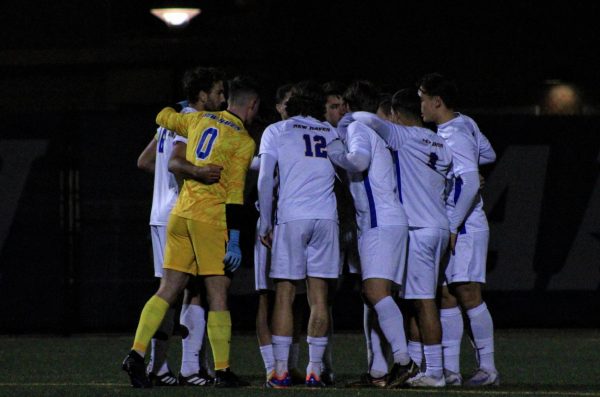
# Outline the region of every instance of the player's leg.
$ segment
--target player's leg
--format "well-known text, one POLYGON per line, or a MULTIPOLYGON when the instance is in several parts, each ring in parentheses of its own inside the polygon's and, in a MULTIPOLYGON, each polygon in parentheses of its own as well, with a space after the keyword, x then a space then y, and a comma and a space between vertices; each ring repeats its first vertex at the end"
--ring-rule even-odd
POLYGON ((461 344, 464 331, 464 324, 462 312, 455 297, 450 292, 447 285, 445 284, 439 288, 440 302, 440 321, 442 329, 442 347, 445 379, 448 386, 462 386, 462 376, 460 372, 460 358, 461 344))
POLYGON ((164 270, 159 289, 145 305, 142 311, 136 332, 132 349, 123 362, 122 369, 128 373, 133 387, 151 387, 151 383, 145 373, 144 358, 149 342, 160 326, 169 308, 175 301, 188 282, 190 274, 194 274, 197 269, 191 269, 194 257, 194 253, 189 240, 188 226, 185 219, 171 215, 167 229, 167 241, 164 262, 164 270))
POLYGON ((293 328, 294 320, 293 305, 295 298, 297 284, 306 278, 306 245, 308 241, 308 236, 306 232, 309 223, 305 221, 294 221, 276 225, 274 229, 270 274, 271 279, 275 280, 275 299, 271 324, 273 349, 275 360, 275 374, 267 384, 268 387, 283 388, 291 386, 291 382, 288 365, 291 345, 293 341, 293 328))
POLYGON ((329 339, 327 335, 330 326, 329 297, 329 288, 339 276, 340 271, 339 230, 337 222, 330 220, 312 220, 312 232, 308 241, 306 266, 308 294, 308 300, 310 307, 310 313, 307 336, 309 348, 309 362, 306 373, 306 385, 310 387, 321 387, 326 386, 321 379, 321 375, 323 368, 323 358, 329 339))
POLYGON ((288 367, 291 380, 293 385, 304 384, 305 380, 304 371, 299 370, 300 338, 303 331, 306 327, 306 319, 308 315, 308 310, 306 292, 306 280, 299 280, 296 284, 296 296, 292 307, 293 315, 293 332, 288 361, 288 367))
POLYGON ((201 285, 202 281, 199 277, 195 277, 190 280, 184 293, 183 306, 180 317, 180 323, 184 331, 182 338, 182 354, 180 376, 180 383, 189 386, 207 386, 212 384, 212 379, 208 374, 205 368, 201 368, 200 363, 200 355, 205 335, 206 326, 205 311, 201 304, 201 285))
POLYGON ((445 230, 434 228, 412 228, 409 232, 409 251, 407 265, 405 292, 405 297, 413 301, 416 312, 419 332, 425 358, 425 367, 420 374, 410 379, 407 383, 412 386, 422 386, 441 387, 445 386, 445 379, 443 375, 443 364, 442 335, 440 317, 435 299, 438 281, 440 259, 446 249, 448 241, 448 234, 445 230))
MULTIPOLYGON (((168 366, 167 353, 170 338, 173 332, 174 324, 175 309, 170 306, 159 328, 151 341, 150 359, 146 368, 146 371, 151 382, 156 386, 170 386, 177 385, 177 379, 168 366)), ((153 252, 154 272, 155 277, 162 278, 164 253, 166 244, 166 226, 158 225, 151 225, 151 235, 153 252)))
POLYGON ((451 291, 456 297, 461 307, 469 318, 469 324, 471 333, 476 350, 479 367, 478 371, 469 380, 465 381, 465 386, 499 385, 499 379, 498 372, 495 366, 494 357, 494 349, 493 322, 490 312, 482 298, 481 287, 485 281, 487 249, 489 235, 488 231, 470 233, 471 239, 464 239, 464 245, 460 244, 461 234, 457 242, 457 248, 470 253, 469 272, 469 282, 451 284, 451 291))

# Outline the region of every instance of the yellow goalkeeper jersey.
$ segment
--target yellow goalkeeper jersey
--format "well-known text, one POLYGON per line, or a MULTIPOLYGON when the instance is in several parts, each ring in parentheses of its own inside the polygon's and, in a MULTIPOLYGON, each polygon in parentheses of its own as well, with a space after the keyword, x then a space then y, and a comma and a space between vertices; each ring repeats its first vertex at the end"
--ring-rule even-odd
POLYGON ((188 139, 186 154, 186 159, 198 167, 212 163, 223 167, 219 183, 208 185, 189 179, 185 180, 172 214, 217 226, 226 227, 226 219, 225 204, 243 204, 243 197, 246 174, 255 151, 255 143, 249 135, 242 122, 237 116, 228 111, 216 112, 200 112, 184 114, 176 112, 174 109, 167 107, 158 114, 156 122, 163 127, 173 131, 188 139))

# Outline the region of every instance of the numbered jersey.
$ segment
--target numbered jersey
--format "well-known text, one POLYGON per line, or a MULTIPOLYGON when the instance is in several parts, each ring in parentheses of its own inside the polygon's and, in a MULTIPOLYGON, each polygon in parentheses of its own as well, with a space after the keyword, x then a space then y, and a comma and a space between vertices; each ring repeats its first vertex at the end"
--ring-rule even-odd
MULTIPOLYGON (((167 226, 169 215, 176 202, 179 192, 179 187, 175 177, 168 169, 168 164, 172 151, 174 142, 177 140, 177 135, 173 132, 163 127, 159 127, 156 134, 157 144, 154 178, 153 195, 151 214, 150 221, 150 225, 154 225, 167 226)), ((180 113, 189 113, 196 112, 195 108, 187 107, 180 113)))
MULTIPOLYGON (((486 147, 486 143, 489 147, 489 142, 483 142, 483 139, 487 140, 480 131, 476 123, 470 118, 464 115, 457 113, 455 118, 445 123, 438 126, 438 133, 447 143, 453 154, 453 164, 452 171, 454 176, 449 182, 448 190, 447 209, 448 215, 453 211, 455 202, 459 199, 462 185, 461 175, 468 172, 479 172, 478 164, 480 157, 480 149, 486 147)), ((464 233, 468 231, 483 231, 489 229, 487 219, 483 209, 483 201, 480 194, 478 194, 458 233, 464 233)))
POLYGON ((357 225, 361 233, 371 228, 384 225, 390 226, 394 225, 407 226, 408 222, 405 212, 400 203, 395 172, 395 166, 391 154, 384 141, 372 130, 361 122, 353 122, 348 127, 346 145, 349 152, 362 152, 370 156, 370 164, 366 171, 359 173, 348 173, 350 184, 350 190, 352 194, 357 215, 357 225))
POLYGON ((255 150, 255 143, 249 135, 240 119, 229 111, 215 112, 201 112, 185 114, 180 114, 171 108, 164 108, 157 117, 157 121, 161 126, 175 131, 188 139, 186 154, 186 160, 197 166, 215 164, 223 167, 220 180, 217 184, 206 185, 191 179, 186 179, 179 197, 172 213, 182 217, 226 228, 225 204, 243 204, 243 195, 246 174, 255 150))
POLYGON ((277 208, 277 224, 284 223, 295 220, 308 219, 325 219, 337 221, 336 199, 333 190, 335 171, 327 156, 326 146, 331 141, 336 138, 336 134, 331 127, 311 117, 296 116, 289 119, 275 123, 267 127, 261 139, 259 155, 266 154, 276 159, 279 173, 279 188, 277 208))
POLYGON ((428 129, 417 127, 407 127, 389 123, 392 132, 387 141, 392 153, 395 163, 399 197, 408 217, 409 227, 432 227, 449 230, 449 222, 446 214, 445 199, 446 182, 452 161, 452 153, 443 139, 428 129))

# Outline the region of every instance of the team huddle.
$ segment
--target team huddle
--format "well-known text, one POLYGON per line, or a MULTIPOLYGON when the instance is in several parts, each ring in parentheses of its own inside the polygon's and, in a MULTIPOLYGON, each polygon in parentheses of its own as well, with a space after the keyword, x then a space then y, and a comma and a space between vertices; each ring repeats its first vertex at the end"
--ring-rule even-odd
POLYGON ((196 68, 186 73, 183 86, 188 100, 162 110, 156 118, 161 128, 140 157, 137 165, 156 174, 151 225, 156 277, 161 277, 160 287, 143 308, 131 351, 122 364, 135 388, 174 385, 232 387, 249 385, 232 372, 229 365, 231 320, 226 301, 232 273, 241 265, 240 233, 246 174, 250 167, 258 171, 258 219, 254 259, 256 286, 259 297, 256 321, 259 344, 266 371, 265 387, 286 388, 299 383, 316 388, 335 384, 329 345, 332 330, 330 295, 344 263, 361 276, 368 371, 346 386, 383 388, 499 385, 500 379, 494 363, 493 321, 480 292, 485 279, 489 231, 481 197, 479 166, 495 161, 495 151, 472 119, 454 111, 457 94, 455 83, 438 74, 425 75, 416 88, 404 89, 387 98, 369 81, 356 81, 346 88, 306 81, 278 89, 276 109, 283 119, 267 127, 261 136, 257 158, 255 144, 246 129, 257 114, 260 101, 256 82, 240 76, 229 81, 227 110, 219 111, 224 100, 223 73, 214 68, 196 68), (182 366, 177 378, 166 363, 166 343, 173 330, 173 305, 184 291, 180 320, 182 330, 182 366), (306 331, 310 358, 305 372, 298 370, 298 337, 303 330, 298 305, 293 305, 299 294, 306 294, 310 311, 306 331), (479 368, 463 383, 459 360, 465 315, 479 368), (213 353, 214 372, 203 353, 205 330, 213 353), (437 133, 423 126, 423 121, 437 126, 437 133), (150 363, 145 365, 145 354, 151 344, 150 363))

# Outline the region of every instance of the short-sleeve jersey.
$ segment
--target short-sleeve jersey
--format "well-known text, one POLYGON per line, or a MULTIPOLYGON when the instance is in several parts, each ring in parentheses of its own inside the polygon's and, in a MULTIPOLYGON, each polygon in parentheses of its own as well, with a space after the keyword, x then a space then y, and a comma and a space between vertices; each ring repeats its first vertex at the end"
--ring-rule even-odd
POLYGON ((165 108, 157 115, 157 123, 166 128, 173 130, 187 139, 186 160, 197 166, 212 164, 223 166, 219 183, 208 185, 187 178, 172 213, 187 219, 191 219, 221 227, 226 227, 225 204, 243 204, 244 187, 246 174, 255 151, 255 144, 239 118, 229 111, 215 112, 201 112, 186 114, 180 114, 171 108, 165 108))
POLYGON ((267 154, 277 160, 279 184, 276 220, 278 224, 304 219, 327 219, 337 221, 337 212, 336 199, 333 190, 335 174, 334 167, 328 159, 326 147, 328 143, 336 139, 337 135, 331 127, 311 117, 295 116, 285 120, 272 124, 265 129, 261 139, 259 155, 267 154))
POLYGON ((419 127, 408 127, 389 123, 392 131, 387 140, 395 162, 399 196, 408 218, 409 226, 414 227, 433 227, 449 230, 449 223, 446 212, 446 182, 452 161, 452 153, 444 139, 427 129, 419 127))
MULTIPOLYGON (((448 189, 447 207, 448 215, 453 211, 455 202, 459 199, 461 191, 462 182, 461 175, 468 172, 478 172, 479 168, 478 164, 480 155, 480 147, 486 147, 480 143, 483 136, 474 120, 464 115, 457 113, 455 118, 443 124, 438 125, 438 133, 446 142, 450 148, 453 154, 453 164, 452 171, 454 176, 450 181, 450 185, 448 189)), ((488 230, 489 228, 486 216, 483 210, 483 201, 480 194, 477 194, 476 198, 472 207, 467 214, 465 222, 459 229, 459 233, 464 233, 468 231, 479 231, 488 230)))
MULTIPOLYGON (((168 164, 172 151, 174 142, 177 141, 177 136, 174 132, 162 127, 158 127, 156 135, 157 145, 155 163, 153 194, 152 206, 150 220, 150 225, 167 226, 169 215, 176 202, 179 192, 179 187, 176 178, 168 169, 168 164)), ((186 107, 180 113, 190 113, 198 111, 190 107, 186 107)))
POLYGON ((408 221, 404 210, 401 205, 398 194, 394 163, 390 151, 383 140, 371 129, 362 123, 355 121, 348 126, 346 141, 347 152, 361 152, 371 157, 368 169, 363 172, 348 172, 348 177, 356 211, 358 229, 361 233, 372 228, 384 225, 408 225, 408 221))

